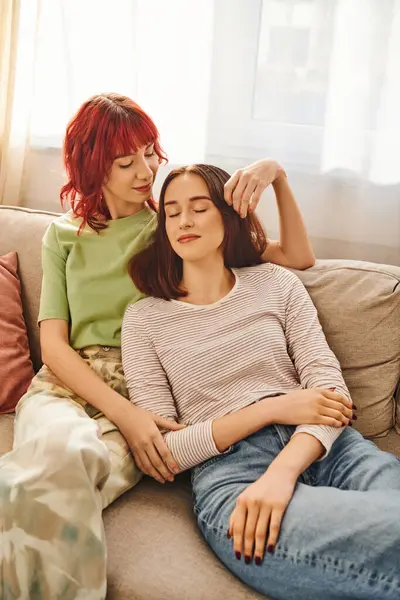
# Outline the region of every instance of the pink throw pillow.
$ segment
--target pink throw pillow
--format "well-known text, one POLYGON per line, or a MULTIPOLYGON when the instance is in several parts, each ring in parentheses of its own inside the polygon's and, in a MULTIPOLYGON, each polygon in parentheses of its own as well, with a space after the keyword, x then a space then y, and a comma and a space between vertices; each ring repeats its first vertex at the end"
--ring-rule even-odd
POLYGON ((18 401, 26 391, 34 375, 30 354, 26 326, 23 315, 21 297, 20 281, 17 273, 18 261, 16 252, 12 252, 0 257, 0 376, 1 380, 0 391, 0 414, 13 412, 18 401))

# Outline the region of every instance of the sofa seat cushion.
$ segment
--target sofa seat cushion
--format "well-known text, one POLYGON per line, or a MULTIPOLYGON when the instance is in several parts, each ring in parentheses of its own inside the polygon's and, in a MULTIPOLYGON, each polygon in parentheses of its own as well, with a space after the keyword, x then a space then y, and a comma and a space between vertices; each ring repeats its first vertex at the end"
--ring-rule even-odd
POLYGON ((304 283, 319 313, 319 317, 329 344, 340 362, 345 380, 352 396, 353 401, 358 407, 356 427, 366 438, 386 434, 395 424, 395 392, 400 376, 400 267, 381 265, 366 262, 339 260, 323 260, 307 271, 296 273, 304 283))
POLYGON ((108 547, 108 600, 197 600, 230 598, 237 600, 265 599, 233 576, 215 556, 201 536, 193 513, 190 484, 184 474, 175 483, 162 485, 146 478, 135 488, 125 494, 105 511, 104 516, 108 547))
POLYGON ((0 396, 0 414, 13 411, 17 402, 26 391, 34 375, 30 354, 27 332, 22 309, 20 280, 17 271, 18 261, 16 252, 12 252, 0 257, 0 371, 1 375, 0 396))

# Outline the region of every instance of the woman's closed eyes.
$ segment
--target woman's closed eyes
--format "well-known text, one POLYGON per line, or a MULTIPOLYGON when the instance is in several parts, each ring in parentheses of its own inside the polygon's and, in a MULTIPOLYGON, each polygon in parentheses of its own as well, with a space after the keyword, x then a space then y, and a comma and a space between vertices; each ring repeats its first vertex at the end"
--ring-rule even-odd
MULTIPOLYGON (((178 212, 171 214, 167 214, 167 217, 170 218, 176 217, 180 215, 181 213, 179 212, 178 212)), ((207 211, 207 209, 193 209, 193 212, 198 213, 203 213, 207 211)))

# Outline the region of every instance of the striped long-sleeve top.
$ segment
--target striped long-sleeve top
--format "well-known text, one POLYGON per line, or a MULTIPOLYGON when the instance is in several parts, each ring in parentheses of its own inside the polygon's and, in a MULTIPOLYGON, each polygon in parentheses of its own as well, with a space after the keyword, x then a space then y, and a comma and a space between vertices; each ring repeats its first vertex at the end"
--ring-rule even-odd
MULTIPOLYGON (((336 387, 337 391, 350 398, 338 361, 326 342, 315 308, 307 292, 297 276, 285 269, 272 264, 266 264, 255 267, 233 270, 236 280, 231 292, 215 304, 195 305, 184 302, 149 297, 129 306, 125 314, 122 331, 122 349, 123 365, 130 398, 136 405, 167 418, 186 424, 187 428, 174 432, 164 432, 164 439, 181 470, 187 469, 219 454, 212 435, 212 421, 243 408, 268 396, 283 394, 296 389, 336 387)), ((333 427, 301 424, 294 432, 306 432, 316 437, 328 452, 341 430, 333 427)))

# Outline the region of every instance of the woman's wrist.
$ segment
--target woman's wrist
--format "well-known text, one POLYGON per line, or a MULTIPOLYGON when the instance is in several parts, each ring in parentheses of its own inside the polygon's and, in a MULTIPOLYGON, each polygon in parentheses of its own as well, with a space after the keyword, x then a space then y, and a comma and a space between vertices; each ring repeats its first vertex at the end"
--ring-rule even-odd
POLYGON ((280 422, 279 413, 279 398, 274 396, 272 397, 268 397, 261 400, 256 404, 258 405, 261 413, 264 426, 272 425, 280 422))
POLYGON ((283 182, 287 180, 287 174, 284 168, 278 163, 277 162, 277 167, 275 179, 273 180, 272 184, 274 188, 283 182))
POLYGON ((114 390, 110 389, 111 394, 110 395, 109 401, 107 404, 107 410, 105 413, 108 419, 114 423, 122 431, 124 424, 127 420, 127 419, 137 407, 127 399, 114 390), (110 407, 108 410, 108 406, 110 407))

